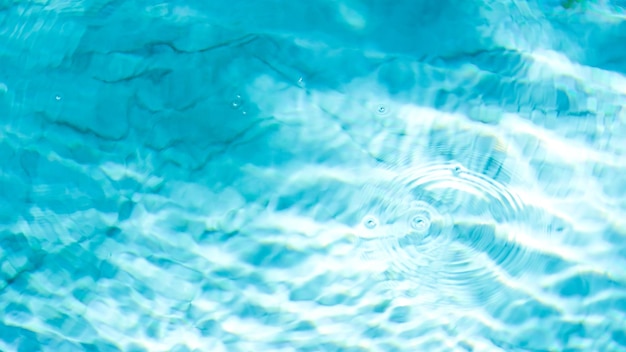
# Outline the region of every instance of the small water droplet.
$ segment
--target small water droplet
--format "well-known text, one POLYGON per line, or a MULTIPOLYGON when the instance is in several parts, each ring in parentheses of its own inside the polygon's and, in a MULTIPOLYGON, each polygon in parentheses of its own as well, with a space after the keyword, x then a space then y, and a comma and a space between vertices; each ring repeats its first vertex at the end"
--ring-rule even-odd
POLYGON ((371 216, 369 216, 365 218, 363 222, 364 222, 364 226, 369 229, 375 229, 373 228, 377 227, 378 223, 377 219, 371 216))
POLYGON ((55 98, 58 102, 59 101, 61 100, 61 96, 60 95, 56 95, 55 98))
POLYGON ((378 104, 377 111, 379 114, 383 114, 387 113, 388 110, 386 106, 381 104, 379 106, 378 104))
POLYGON ((304 77, 300 77, 298 80, 297 84, 299 85, 297 86, 304 87, 305 85, 303 78, 304 77))

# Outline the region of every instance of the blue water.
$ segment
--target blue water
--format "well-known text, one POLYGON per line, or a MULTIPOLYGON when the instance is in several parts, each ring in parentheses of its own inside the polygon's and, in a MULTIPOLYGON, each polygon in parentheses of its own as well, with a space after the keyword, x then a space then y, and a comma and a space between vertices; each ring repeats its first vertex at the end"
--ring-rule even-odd
POLYGON ((626 351, 626 37, 626 1, 468 0, 340 0, 120 1, 0 0, 0 351, 218 351, 626 351))

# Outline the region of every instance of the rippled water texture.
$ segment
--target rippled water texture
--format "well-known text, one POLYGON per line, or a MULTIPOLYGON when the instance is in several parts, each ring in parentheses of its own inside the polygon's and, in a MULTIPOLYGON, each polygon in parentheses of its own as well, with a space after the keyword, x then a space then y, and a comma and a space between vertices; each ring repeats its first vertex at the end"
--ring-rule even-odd
POLYGON ((0 351, 243 351, 626 351, 626 32, 626 1, 452 1, 403 0, 303 1, 242 0, 169 2, 133 1, 7 1, 0 4, 0 351))

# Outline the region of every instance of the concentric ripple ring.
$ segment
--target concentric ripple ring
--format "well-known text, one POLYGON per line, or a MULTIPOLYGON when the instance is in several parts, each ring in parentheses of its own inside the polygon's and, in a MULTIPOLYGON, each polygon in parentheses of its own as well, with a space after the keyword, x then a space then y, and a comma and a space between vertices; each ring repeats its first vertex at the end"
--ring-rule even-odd
POLYGON ((524 203, 521 197, 487 176, 472 171, 456 163, 426 165, 406 170, 388 180, 371 184, 364 190, 367 215, 360 230, 364 259, 378 261, 384 269, 382 273, 383 281, 393 286, 406 288, 406 293, 414 295, 433 293, 432 297, 451 297, 458 302, 469 303, 496 299, 498 295, 507 289, 501 281, 503 277, 518 277, 533 268, 534 259, 542 253, 524 245, 524 238, 548 235, 548 229, 539 210, 524 203))

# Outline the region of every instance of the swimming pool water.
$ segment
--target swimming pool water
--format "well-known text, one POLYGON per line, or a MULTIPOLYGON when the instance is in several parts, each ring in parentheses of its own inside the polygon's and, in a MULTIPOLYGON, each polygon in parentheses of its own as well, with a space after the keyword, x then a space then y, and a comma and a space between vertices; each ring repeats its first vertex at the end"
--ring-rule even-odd
POLYGON ((265 0, 195 1, 0 1, 0 351, 626 351, 626 48, 626 1, 414 0, 335 0, 289 1, 265 0))

